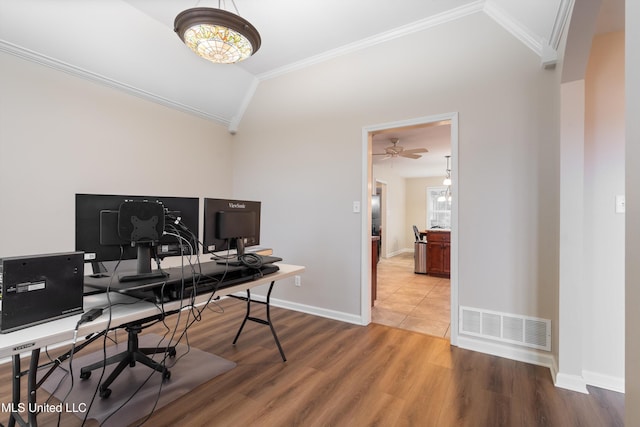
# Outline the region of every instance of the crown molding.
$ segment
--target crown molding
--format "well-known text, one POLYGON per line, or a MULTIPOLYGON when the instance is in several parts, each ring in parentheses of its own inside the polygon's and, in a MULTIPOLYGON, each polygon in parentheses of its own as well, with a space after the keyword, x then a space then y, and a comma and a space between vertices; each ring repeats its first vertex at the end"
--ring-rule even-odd
POLYGON ((160 96, 124 83, 64 62, 8 42, 0 39, 0 52, 4 52, 23 59, 78 77, 112 88, 117 89, 140 98, 174 109, 182 111, 189 114, 195 115, 208 120, 213 121, 225 126, 229 126, 230 121, 224 118, 160 96))
POLYGON ((556 14, 551 32, 546 38, 537 35, 527 27, 515 19, 492 1, 487 0, 484 6, 484 12, 534 52, 541 58, 542 66, 547 69, 555 67, 558 60, 558 51, 561 39, 573 8, 574 0, 561 0, 556 14))
POLYGON ((558 47, 568 19, 574 4, 574 0, 561 0, 554 22, 552 31, 548 38, 541 37, 532 31, 490 0, 476 0, 476 1, 422 20, 352 43, 343 46, 275 69, 256 76, 259 81, 267 80, 323 62, 347 54, 439 25, 479 12, 485 13, 540 57, 545 68, 552 68, 558 60, 558 47))
POLYGON ((563 33, 565 32, 566 23, 567 23, 571 15, 574 6, 575 0, 561 0, 554 22, 553 28, 549 38, 549 44, 556 52, 559 48, 563 33))
POLYGON ((485 4, 484 8, 484 12, 495 21, 515 37, 537 54, 537 55, 542 57, 543 53, 543 45, 544 43, 541 38, 534 33, 527 27, 519 22, 492 1, 488 0, 485 4))
POLYGON ((465 16, 483 11, 485 0, 476 0, 476 1, 406 25, 354 42, 290 64, 275 69, 256 76, 261 81, 270 79, 295 71, 351 53, 382 43, 452 21, 456 20, 465 16))

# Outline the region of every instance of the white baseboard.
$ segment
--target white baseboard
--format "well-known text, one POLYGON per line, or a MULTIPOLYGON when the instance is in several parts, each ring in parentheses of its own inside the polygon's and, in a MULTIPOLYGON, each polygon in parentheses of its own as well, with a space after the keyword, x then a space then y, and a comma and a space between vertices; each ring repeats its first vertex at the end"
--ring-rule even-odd
POLYGON ((271 305, 274 306, 289 309, 296 311, 345 322, 358 325, 363 325, 361 316, 336 311, 303 304, 295 303, 288 301, 275 299, 271 298, 271 305))
POLYGON ((590 371, 583 371, 582 375, 587 385, 605 389, 621 393, 625 393, 625 379, 623 378, 602 374, 590 371))
POLYGON ((586 386, 587 384, 582 375, 572 375, 561 373, 557 373, 554 384, 558 387, 582 393, 589 394, 586 386))
POLYGON ((546 367, 552 371, 555 363, 552 355, 542 353, 533 349, 523 348, 516 347, 499 343, 494 343, 472 337, 465 335, 458 335, 458 347, 506 358, 509 359, 533 364, 546 367))
MULTIPOLYGON (((274 307, 278 307, 331 319, 358 325, 364 325, 361 316, 336 311, 283 300, 271 298, 270 305, 274 307)), ((266 296, 256 294, 252 294, 251 298, 256 300, 266 302, 266 296)), ((240 292, 235 295, 242 296, 246 296, 245 292, 240 292)))
POLYGON ((471 337, 459 335, 458 340, 458 347, 467 349, 497 356, 542 366, 549 368, 552 379, 556 387, 562 388, 582 393, 588 394, 587 385, 593 386, 616 392, 625 393, 625 379, 583 370, 582 375, 570 375, 559 372, 557 363, 553 355, 540 353, 534 350, 520 349, 504 345, 491 343, 471 337))
POLYGON ((534 349, 516 347, 500 343, 495 343, 461 334, 458 337, 458 347, 483 353, 532 364, 549 368, 551 377, 555 380, 557 369, 553 355, 542 353, 534 349))
POLYGON ((383 257, 386 258, 391 258, 398 255, 405 253, 412 253, 414 252, 413 248, 404 248, 399 250, 388 253, 383 257))

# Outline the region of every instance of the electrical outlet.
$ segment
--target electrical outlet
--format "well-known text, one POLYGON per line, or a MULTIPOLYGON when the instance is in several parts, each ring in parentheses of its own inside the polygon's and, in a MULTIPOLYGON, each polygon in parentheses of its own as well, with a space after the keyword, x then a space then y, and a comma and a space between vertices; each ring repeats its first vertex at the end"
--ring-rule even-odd
POLYGON ((297 275, 294 278, 294 282, 296 287, 301 287, 301 276, 297 275))

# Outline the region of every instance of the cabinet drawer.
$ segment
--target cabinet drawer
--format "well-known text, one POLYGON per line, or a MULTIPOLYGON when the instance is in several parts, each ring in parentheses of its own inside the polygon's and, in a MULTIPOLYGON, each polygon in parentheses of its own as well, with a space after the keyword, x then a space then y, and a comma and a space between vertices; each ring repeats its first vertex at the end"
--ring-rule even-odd
POLYGON ((427 241, 430 242, 450 242, 450 232, 443 232, 437 231, 439 232, 434 232, 428 231, 427 234, 427 241))

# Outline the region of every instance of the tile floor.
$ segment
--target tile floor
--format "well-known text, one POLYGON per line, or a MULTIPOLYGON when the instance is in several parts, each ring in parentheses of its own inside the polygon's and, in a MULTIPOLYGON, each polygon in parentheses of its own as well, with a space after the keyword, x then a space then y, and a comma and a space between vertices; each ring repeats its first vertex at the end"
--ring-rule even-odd
POLYGON ((414 262, 413 253, 404 253, 388 259, 381 259, 378 264, 377 299, 372 310, 372 322, 450 339, 450 279, 414 273, 414 262))

